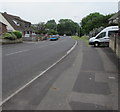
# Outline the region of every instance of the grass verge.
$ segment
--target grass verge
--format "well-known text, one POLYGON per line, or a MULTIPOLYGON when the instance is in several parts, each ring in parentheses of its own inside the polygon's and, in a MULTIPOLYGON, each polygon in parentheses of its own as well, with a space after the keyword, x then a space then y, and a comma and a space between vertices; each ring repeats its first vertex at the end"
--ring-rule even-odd
POLYGON ((89 42, 89 37, 87 36, 83 36, 81 37, 77 36, 73 36, 70 38, 77 40, 83 40, 88 46, 89 42))

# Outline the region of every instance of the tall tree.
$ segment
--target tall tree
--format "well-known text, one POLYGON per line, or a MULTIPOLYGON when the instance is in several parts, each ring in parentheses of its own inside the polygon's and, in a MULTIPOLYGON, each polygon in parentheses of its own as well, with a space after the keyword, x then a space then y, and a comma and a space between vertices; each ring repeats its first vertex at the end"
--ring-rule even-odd
POLYGON ((45 23, 46 28, 53 30, 56 30, 57 26, 56 22, 54 21, 56 20, 50 20, 48 21, 47 21, 46 25, 45 23))
POLYGON ((39 33, 46 33, 46 29, 45 24, 44 22, 40 22, 40 24, 39 22, 37 26, 38 32, 39 33))
POLYGON ((60 19, 58 25, 57 26, 57 30, 60 35, 66 34, 67 35, 75 35, 78 31, 79 25, 71 20, 69 19, 60 19))
POLYGON ((47 31, 46 30, 45 23, 44 22, 40 22, 37 24, 32 25, 32 29, 37 33, 41 34, 41 33, 45 34, 47 31))
POLYGON ((92 13, 82 19, 81 24, 80 22, 83 34, 87 34, 91 31, 96 28, 98 28, 102 26, 104 27, 108 26, 108 19, 114 14, 107 15, 105 16, 97 12, 93 13, 92 13))
POLYGON ((47 21, 47 23, 45 25, 46 28, 48 32, 48 34, 57 34, 57 25, 55 21, 56 20, 51 20, 47 21))

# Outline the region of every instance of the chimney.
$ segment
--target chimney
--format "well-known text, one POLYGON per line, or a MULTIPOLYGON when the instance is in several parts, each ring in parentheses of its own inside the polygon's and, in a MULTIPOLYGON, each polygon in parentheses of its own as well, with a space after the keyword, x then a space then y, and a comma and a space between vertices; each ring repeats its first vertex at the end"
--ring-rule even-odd
POLYGON ((7 12, 4 12, 4 14, 7 14, 7 12))

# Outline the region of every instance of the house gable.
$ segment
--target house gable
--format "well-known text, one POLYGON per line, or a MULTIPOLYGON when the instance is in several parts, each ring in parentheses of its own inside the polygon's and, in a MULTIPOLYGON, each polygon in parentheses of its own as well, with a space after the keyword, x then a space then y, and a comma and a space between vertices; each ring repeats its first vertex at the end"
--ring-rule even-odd
POLYGON ((7 32, 7 28, 6 27, 7 25, 1 22, 0 23, 0 35, 7 32))
POLYGON ((14 31, 15 30, 10 23, 6 20, 2 14, 1 12, 0 14, 0 22, 1 22, 7 25, 7 30, 10 31, 14 31))
POLYGON ((109 23, 114 23, 118 24, 120 16, 120 11, 117 12, 117 13, 110 18, 109 19, 109 23))
POLYGON ((5 12, 1 14, 4 16, 4 17, 10 24, 15 30, 18 30, 22 32, 26 30, 26 28, 29 32, 31 29, 30 30, 31 23, 20 18, 20 17, 8 14, 5 12))

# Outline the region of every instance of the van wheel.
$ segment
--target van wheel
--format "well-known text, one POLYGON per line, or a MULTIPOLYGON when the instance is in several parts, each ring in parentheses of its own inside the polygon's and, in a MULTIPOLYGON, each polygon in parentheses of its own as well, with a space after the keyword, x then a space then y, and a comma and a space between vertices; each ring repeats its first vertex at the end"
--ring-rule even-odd
POLYGON ((99 42, 95 42, 94 47, 98 47, 100 45, 99 42))

